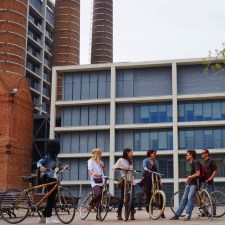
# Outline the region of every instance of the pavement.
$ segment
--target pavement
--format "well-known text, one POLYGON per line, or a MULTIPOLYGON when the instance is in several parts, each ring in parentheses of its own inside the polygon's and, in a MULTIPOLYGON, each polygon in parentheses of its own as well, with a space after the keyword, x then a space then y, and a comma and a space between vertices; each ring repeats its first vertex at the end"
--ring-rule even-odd
MULTIPOLYGON (((104 221, 97 221, 96 218, 96 213, 90 213, 86 220, 81 220, 79 216, 79 211, 77 211, 74 219, 72 223, 70 224, 85 225, 97 225, 102 224, 111 225, 115 225, 115 223, 131 225, 166 225, 180 225, 181 223, 193 225, 205 225, 209 224, 218 225, 224 225, 225 223, 225 216, 224 216, 220 218, 215 218, 211 221, 206 218, 201 218, 196 215, 197 214, 193 215, 190 221, 183 221, 183 220, 182 216, 179 220, 169 220, 169 218, 173 216, 172 212, 169 207, 165 209, 165 214, 166 218, 165 219, 161 218, 157 220, 153 220, 149 218, 149 214, 144 209, 140 210, 137 210, 135 216, 135 220, 122 221, 118 221, 116 215, 116 211, 109 212, 107 216, 104 221)), ((29 225, 39 225, 38 220, 39 222, 39 217, 37 216, 33 216, 27 218, 22 222, 19 224, 24 225, 22 224, 29 225)), ((3 225, 8 224, 3 220, 0 217, 0 225, 3 225)))

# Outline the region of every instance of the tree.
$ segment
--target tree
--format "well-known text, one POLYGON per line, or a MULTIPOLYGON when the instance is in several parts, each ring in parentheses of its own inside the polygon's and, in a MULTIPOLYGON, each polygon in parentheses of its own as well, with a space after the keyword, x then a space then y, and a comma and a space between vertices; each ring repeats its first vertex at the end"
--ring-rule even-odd
POLYGON ((221 76, 221 79, 224 80, 225 80, 225 43, 223 43, 223 45, 222 49, 219 50, 217 49, 216 48, 213 54, 210 50, 209 53, 208 58, 204 58, 203 61, 203 65, 205 66, 204 71, 205 74, 208 75, 210 70, 211 72, 212 70, 212 75, 215 76, 221 76))

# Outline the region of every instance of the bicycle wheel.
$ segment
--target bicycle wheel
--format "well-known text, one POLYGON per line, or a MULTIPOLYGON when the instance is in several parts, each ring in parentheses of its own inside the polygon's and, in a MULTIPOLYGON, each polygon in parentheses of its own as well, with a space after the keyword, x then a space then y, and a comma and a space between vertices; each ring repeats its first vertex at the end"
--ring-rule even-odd
MULTIPOLYGON (((172 196, 170 200, 170 206, 171 210, 175 215, 175 213, 177 210, 179 206, 180 202, 180 201, 182 198, 184 192, 182 191, 178 191, 176 192, 172 195, 172 196)), ((184 211, 181 215, 181 217, 184 217, 185 215, 184 211)))
POLYGON ((92 199, 93 192, 92 194, 92 192, 88 192, 81 198, 80 205, 80 217, 82 220, 86 219, 90 212, 90 209, 88 207, 92 199))
POLYGON ((210 195, 212 199, 213 207, 213 216, 216 218, 223 217, 221 216, 225 215, 225 194, 223 192, 219 191, 213 191, 210 195))
POLYGON ((163 213, 165 209, 166 199, 165 193, 161 190, 156 190, 156 193, 154 194, 152 194, 149 205, 149 212, 150 218, 155 219, 153 220, 159 219, 159 218, 163 213))
POLYGON ((103 221, 106 217, 109 210, 110 200, 110 194, 108 190, 104 190, 102 194, 101 200, 98 206, 98 219, 101 221, 103 221))
POLYGON ((72 222, 75 216, 75 212, 76 210, 75 205, 75 201, 72 194, 71 193, 67 188, 61 187, 60 187, 58 191, 57 200, 55 208, 55 211, 58 218, 62 223, 67 224, 72 222))
POLYGON ((124 204, 124 212, 125 220, 126 222, 129 218, 130 212, 131 212, 132 202, 132 191, 129 191, 126 195, 126 200, 124 204))
POLYGON ((0 200, 0 215, 2 219, 9 223, 14 224, 18 223, 22 221, 28 216, 29 212, 30 200, 29 196, 25 193, 23 193, 23 190, 17 189, 10 189, 3 193, 3 194, 0 200))
POLYGON ((213 206, 211 198, 209 193, 204 189, 202 190, 201 190, 199 194, 200 198, 200 209, 199 207, 200 212, 206 216, 209 220, 212 220, 213 218, 213 206))

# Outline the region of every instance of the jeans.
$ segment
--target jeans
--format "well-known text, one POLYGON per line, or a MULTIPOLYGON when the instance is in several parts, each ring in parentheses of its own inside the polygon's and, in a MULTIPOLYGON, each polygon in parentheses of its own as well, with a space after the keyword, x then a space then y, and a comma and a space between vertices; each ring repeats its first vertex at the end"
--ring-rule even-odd
MULTIPOLYGON (((121 212, 123 207, 124 202, 123 204, 124 196, 124 187, 125 181, 121 188, 121 198, 119 202, 118 208, 118 212, 121 212)), ((134 195, 135 190, 134 186, 135 187, 133 184, 132 199, 131 211, 132 210, 134 210, 134 199, 135 193, 134 195)))
POLYGON ((102 193, 102 187, 98 185, 95 185, 92 189, 94 193, 94 196, 91 201, 90 204, 91 205, 98 203, 101 199, 102 193))
POLYGON ((197 185, 189 185, 187 184, 185 188, 183 196, 180 202, 179 208, 178 209, 175 213, 175 217, 177 217, 179 218, 186 206, 186 217, 191 217, 192 212, 194 207, 195 196, 197 189, 197 185))
MULTIPOLYGON (((215 187, 214 182, 210 183, 202 182, 201 184, 201 188, 204 189, 208 188, 207 189, 208 193, 213 193, 211 192, 215 191, 215 187)), ((212 200, 213 210, 213 214, 216 215, 216 202, 212 200)))
POLYGON ((210 193, 214 191, 215 191, 215 189, 214 182, 210 183, 202 182, 201 184, 201 188, 204 189, 208 188, 207 189, 207 191, 210 193))

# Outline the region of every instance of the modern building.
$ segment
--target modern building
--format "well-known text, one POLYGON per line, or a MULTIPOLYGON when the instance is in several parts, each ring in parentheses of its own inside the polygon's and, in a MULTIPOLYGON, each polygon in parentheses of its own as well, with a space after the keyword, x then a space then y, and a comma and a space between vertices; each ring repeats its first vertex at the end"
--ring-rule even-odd
POLYGON ((49 0, 29 0, 29 4, 27 26, 27 43, 26 66, 26 76, 30 86, 35 110, 35 114, 39 114, 40 115, 49 113, 50 99, 52 64, 51 66, 52 52, 53 39, 54 23, 54 5, 53 1, 49 0))
MULTIPOLYGON (((180 180, 185 177, 189 170, 189 165, 185 160, 186 149, 196 149, 199 156, 202 148, 208 148, 218 167, 218 172, 215 180, 217 188, 222 188, 225 183, 225 94, 225 82, 221 81, 219 74, 215 75, 211 70, 207 76, 203 73, 202 59, 187 59, 183 60, 176 60, 130 63, 115 63, 75 66, 53 67, 50 132, 50 137, 54 138, 57 134, 61 139, 61 152, 60 156, 62 163, 68 164, 71 168, 69 172, 65 174, 64 183, 77 195, 81 195, 91 188, 87 168, 87 161, 91 155, 91 150, 96 147, 100 147, 103 152, 103 159, 106 167, 107 175, 113 178, 119 176, 111 168, 121 155, 124 148, 129 147, 134 150, 133 160, 135 169, 140 170, 142 166, 142 161, 146 155, 146 151, 150 148, 156 149, 159 168, 160 172, 164 174, 163 181, 163 188, 168 196, 178 189, 180 180), (62 100, 56 101, 57 79, 62 74, 63 84, 62 100), (61 108, 62 116, 61 126, 55 126, 56 109, 61 108)), ((117 195, 117 190, 111 182, 110 187, 111 193, 117 195)), ((136 179, 140 179, 142 175, 135 175, 136 179)))

